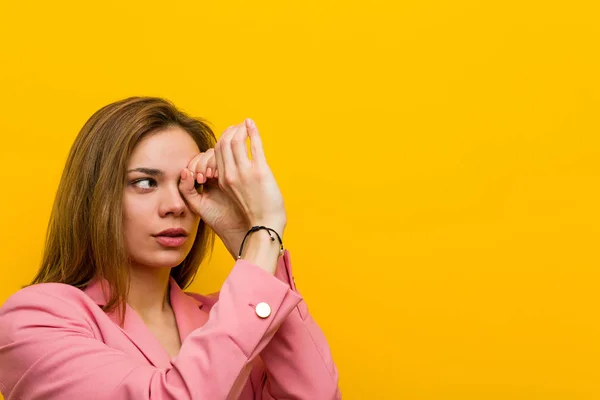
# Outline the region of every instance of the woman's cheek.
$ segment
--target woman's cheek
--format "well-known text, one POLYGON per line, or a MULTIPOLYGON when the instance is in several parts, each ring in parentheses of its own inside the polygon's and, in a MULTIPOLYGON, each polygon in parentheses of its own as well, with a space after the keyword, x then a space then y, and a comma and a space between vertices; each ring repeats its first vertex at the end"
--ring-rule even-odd
POLYGON ((123 217, 124 230, 126 242, 131 250, 135 249, 143 240, 143 236, 150 235, 155 232, 151 232, 150 222, 152 221, 147 202, 140 201, 134 196, 125 196, 124 202, 123 217))

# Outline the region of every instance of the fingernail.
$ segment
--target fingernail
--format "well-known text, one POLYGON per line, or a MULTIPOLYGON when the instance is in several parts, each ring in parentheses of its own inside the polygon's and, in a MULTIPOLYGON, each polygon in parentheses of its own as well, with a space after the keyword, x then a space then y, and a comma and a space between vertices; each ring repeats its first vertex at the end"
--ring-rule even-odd
POLYGON ((181 180, 185 180, 186 179, 188 174, 187 173, 187 169, 182 169, 181 174, 180 172, 180 176, 181 180))
POLYGON ((212 175, 212 170, 211 168, 207 168, 206 175, 207 177, 211 177, 212 175))
POLYGON ((203 183, 204 181, 204 177, 202 173, 198 173, 197 176, 197 182, 199 183, 203 183))
POLYGON ((246 121, 249 126, 252 127, 254 126, 254 122, 251 118, 247 118, 246 121))

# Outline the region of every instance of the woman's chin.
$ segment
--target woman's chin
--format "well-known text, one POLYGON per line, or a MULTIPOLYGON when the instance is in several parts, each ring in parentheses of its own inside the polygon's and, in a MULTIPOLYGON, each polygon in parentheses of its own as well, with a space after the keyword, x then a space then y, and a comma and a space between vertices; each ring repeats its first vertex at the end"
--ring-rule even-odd
POLYGON ((187 254, 176 252, 172 252, 165 254, 167 252, 161 252, 154 257, 145 259, 141 259, 137 261, 137 263, 151 268, 172 268, 177 266, 183 262, 187 254))

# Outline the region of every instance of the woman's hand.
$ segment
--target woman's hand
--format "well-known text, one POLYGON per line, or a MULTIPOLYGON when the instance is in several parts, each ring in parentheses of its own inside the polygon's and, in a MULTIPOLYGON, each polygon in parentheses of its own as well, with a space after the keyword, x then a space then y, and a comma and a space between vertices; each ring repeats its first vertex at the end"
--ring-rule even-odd
POLYGON ((239 248, 246 233, 250 228, 250 223, 241 211, 235 201, 225 192, 220 188, 216 179, 218 173, 216 167, 216 159, 212 148, 195 156, 182 171, 180 186, 180 190, 192 211, 200 216, 205 223, 218 235, 234 259, 236 259, 239 248), (199 193, 196 187, 202 188, 199 193))
POLYGON ((235 199, 252 226, 263 225, 276 230, 282 236, 287 220, 286 213, 282 195, 265 157, 261 139, 257 128, 251 119, 246 119, 244 123, 228 128, 217 143, 215 149, 219 186, 235 199), (249 136, 251 144, 252 160, 250 160, 246 145, 246 140, 249 136))
POLYGON ((275 230, 282 236, 287 222, 283 198, 271 171, 266 162, 259 133, 253 121, 247 119, 245 122, 228 128, 222 135, 215 148, 199 154, 191 160, 186 169, 182 170, 180 189, 192 211, 198 214, 220 237, 234 258, 246 233, 251 226, 264 225, 275 230), (245 142, 249 135, 251 142, 252 160, 249 160, 245 142), (194 183, 204 184, 201 194, 196 189, 194 183))

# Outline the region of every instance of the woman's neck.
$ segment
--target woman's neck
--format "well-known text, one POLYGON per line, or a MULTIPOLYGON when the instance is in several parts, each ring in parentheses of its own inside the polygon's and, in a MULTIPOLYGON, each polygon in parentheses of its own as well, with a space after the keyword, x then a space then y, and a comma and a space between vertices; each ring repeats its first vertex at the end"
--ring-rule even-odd
POLYGON ((169 291, 170 268, 154 268, 132 265, 130 271, 130 284, 127 303, 141 316, 144 321, 151 321, 155 319, 166 312, 171 310, 169 291))

